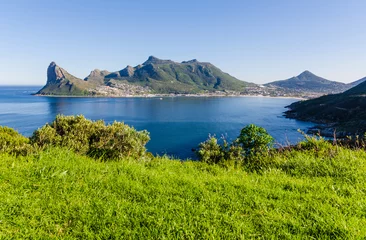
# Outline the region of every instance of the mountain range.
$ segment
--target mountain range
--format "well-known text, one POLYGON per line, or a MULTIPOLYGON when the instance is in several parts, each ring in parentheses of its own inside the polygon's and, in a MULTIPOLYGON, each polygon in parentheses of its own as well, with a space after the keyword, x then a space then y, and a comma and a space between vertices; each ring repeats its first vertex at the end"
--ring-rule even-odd
POLYGON ((200 62, 195 59, 178 63, 171 60, 164 60, 151 56, 145 62, 134 67, 128 66, 120 70, 112 72, 105 70, 94 69, 88 76, 83 79, 74 76, 53 62, 49 66, 47 70, 47 83, 42 89, 38 91, 37 95, 65 95, 108 96, 118 96, 156 94, 182 94, 231 93, 249 95, 284 96, 292 96, 310 98, 318 97, 322 95, 338 93, 345 91, 366 80, 366 77, 349 84, 342 83, 325 79, 314 74, 309 71, 305 71, 299 75, 285 80, 276 81, 268 83, 263 86, 248 82, 242 81, 222 71, 211 63, 204 62, 200 62))
POLYGON ((119 71, 111 72, 105 70, 103 71, 97 69, 92 71, 86 78, 82 79, 76 77, 70 74, 65 70, 57 65, 53 61, 49 66, 47 72, 47 84, 36 94, 43 95, 85 95, 98 94, 98 90, 105 89, 107 87, 112 88, 133 94, 136 89, 141 93, 183 94, 222 91, 235 91, 240 92, 249 86, 256 86, 255 84, 238 80, 234 77, 222 71, 211 63, 201 62, 195 60, 185 61, 180 63, 169 60, 163 60, 150 56, 145 62, 135 67, 128 66, 119 71))

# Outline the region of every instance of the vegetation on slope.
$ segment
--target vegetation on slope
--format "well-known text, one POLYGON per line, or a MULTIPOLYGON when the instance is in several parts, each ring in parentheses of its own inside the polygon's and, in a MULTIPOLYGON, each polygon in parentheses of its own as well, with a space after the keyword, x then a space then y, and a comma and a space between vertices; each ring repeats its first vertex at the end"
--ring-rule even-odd
MULTIPOLYGON (((119 158, 100 160, 79 154, 69 149, 51 145, 26 154, 13 154, 7 149, 0 149, 0 238, 30 238, 107 239, 149 239, 153 238, 180 239, 246 239, 250 238, 263 239, 361 239, 366 237, 366 151, 358 149, 353 150, 334 145, 322 139, 310 138, 294 147, 277 150, 270 148, 268 143, 272 142, 263 130, 254 126, 246 126, 239 136, 239 140, 251 135, 252 144, 236 143, 243 149, 249 146, 243 153, 253 161, 258 161, 258 168, 254 169, 245 164, 225 164, 172 160, 166 157, 154 157, 150 156, 132 157, 125 155, 119 158)), ((6 136, 3 142, 10 142, 6 136)))
POLYGON ((162 60, 152 56, 142 64, 135 67, 128 66, 124 69, 114 72, 96 70, 92 71, 90 75, 83 80, 73 76, 53 62, 48 69, 48 75, 47 84, 37 93, 43 95, 87 95, 97 88, 103 86, 116 86, 115 82, 125 83, 147 87, 152 93, 169 94, 184 94, 220 91, 230 91, 243 92, 247 86, 255 86, 257 85, 239 80, 222 71, 210 63, 199 62, 196 60, 187 61, 180 63, 169 60, 162 60))
POLYGON ((92 81, 85 81, 74 76, 69 73, 64 69, 58 66, 57 66, 55 62, 51 62, 47 70, 47 82, 45 86, 36 93, 42 95, 83 95, 88 94, 87 89, 92 88, 97 86, 98 84, 92 81))
POLYGON ((318 76, 314 74, 309 71, 305 71, 297 76, 284 80, 276 81, 265 84, 267 86, 274 86, 286 89, 303 93, 306 92, 327 93, 339 93, 349 89, 351 86, 344 83, 333 81, 328 80, 318 76))
POLYGON ((286 116, 290 118, 294 118, 302 120, 329 124, 330 132, 335 129, 345 132, 344 135, 355 134, 363 134, 366 130, 366 81, 356 86, 341 94, 329 95, 314 99, 294 103, 289 106, 290 110, 286 112, 286 116))

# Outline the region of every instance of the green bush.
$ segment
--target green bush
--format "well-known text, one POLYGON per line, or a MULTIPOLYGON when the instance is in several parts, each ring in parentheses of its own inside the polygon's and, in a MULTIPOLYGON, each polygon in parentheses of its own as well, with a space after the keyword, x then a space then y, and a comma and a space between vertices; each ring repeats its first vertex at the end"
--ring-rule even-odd
POLYGON ((274 138, 270 135, 268 133, 263 127, 259 127, 253 124, 249 124, 241 130, 241 132, 235 142, 241 146, 243 150, 243 154, 246 156, 250 155, 254 155, 260 153, 268 152, 269 149, 273 146, 274 138))
POLYGON ((196 153, 200 161, 205 162, 211 164, 217 164, 223 161, 225 161, 225 149, 218 142, 217 138, 213 136, 209 136, 209 139, 199 144, 199 148, 197 152, 196 153))
POLYGON ((32 147, 29 143, 29 139, 23 136, 13 129, 12 128, 0 126, 0 152, 4 153, 8 153, 18 155, 26 155, 32 151, 32 147))
POLYGON ((227 166, 234 164, 240 164, 246 166, 250 170, 257 170, 262 168, 265 164, 265 157, 271 148, 274 140, 272 136, 270 136, 264 128, 253 125, 255 124, 250 124, 242 129, 240 134, 237 139, 230 144, 225 139, 222 145, 220 145, 215 137, 209 137, 209 139, 199 144, 198 151, 196 152, 199 160, 211 164, 218 164, 227 166))
POLYGON ((124 123, 116 122, 110 125, 105 125, 104 120, 94 121, 86 119, 83 115, 75 116, 66 116, 58 115, 54 121, 50 124, 47 124, 41 128, 35 131, 31 139, 32 144, 36 145, 41 149, 51 146, 65 147, 78 153, 90 156, 95 158, 112 159, 127 157, 138 157, 143 156, 146 152, 145 144, 149 141, 149 133, 145 131, 137 131, 133 128, 126 125, 124 123))

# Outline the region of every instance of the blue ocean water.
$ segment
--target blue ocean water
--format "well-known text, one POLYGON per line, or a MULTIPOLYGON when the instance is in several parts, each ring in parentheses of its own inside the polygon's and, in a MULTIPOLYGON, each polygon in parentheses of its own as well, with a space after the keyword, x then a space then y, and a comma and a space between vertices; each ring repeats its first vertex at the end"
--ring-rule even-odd
POLYGON ((255 97, 174 97, 154 98, 95 98, 73 97, 43 97, 30 95, 38 91, 41 87, 18 86, 14 87, 0 87, 0 125, 12 127, 26 136, 30 136, 34 130, 53 120, 57 114, 71 115, 82 114, 88 118, 94 120, 102 119, 108 123, 115 121, 122 121, 140 130, 145 129, 150 132, 151 139, 147 146, 148 150, 155 154, 161 155, 166 154, 182 158, 194 157, 192 149, 208 138, 209 134, 219 137, 224 136, 229 140, 235 139, 245 125, 252 123, 265 128, 280 144, 294 143, 302 139, 302 135, 298 133, 297 129, 305 130, 314 124, 290 119, 282 116, 286 106, 298 100, 294 99, 255 97))

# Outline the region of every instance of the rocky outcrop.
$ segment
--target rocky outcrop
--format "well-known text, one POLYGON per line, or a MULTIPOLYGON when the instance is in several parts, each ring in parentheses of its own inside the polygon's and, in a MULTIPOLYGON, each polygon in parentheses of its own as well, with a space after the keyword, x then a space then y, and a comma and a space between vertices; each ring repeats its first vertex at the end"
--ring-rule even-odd
POLYGON ((56 82, 61 80, 61 79, 65 78, 64 70, 58 66, 57 65, 55 62, 51 62, 47 70, 47 83, 56 83, 56 82))
POLYGON ((170 63, 174 64, 176 62, 169 60, 164 60, 157 58, 153 56, 150 56, 147 61, 144 62, 143 65, 154 64, 170 64, 170 63))
POLYGON ((42 95, 83 95, 85 89, 89 88, 92 85, 85 81, 76 77, 72 75, 62 68, 58 66, 55 62, 51 62, 47 70, 47 82, 45 86, 35 94, 42 95))

